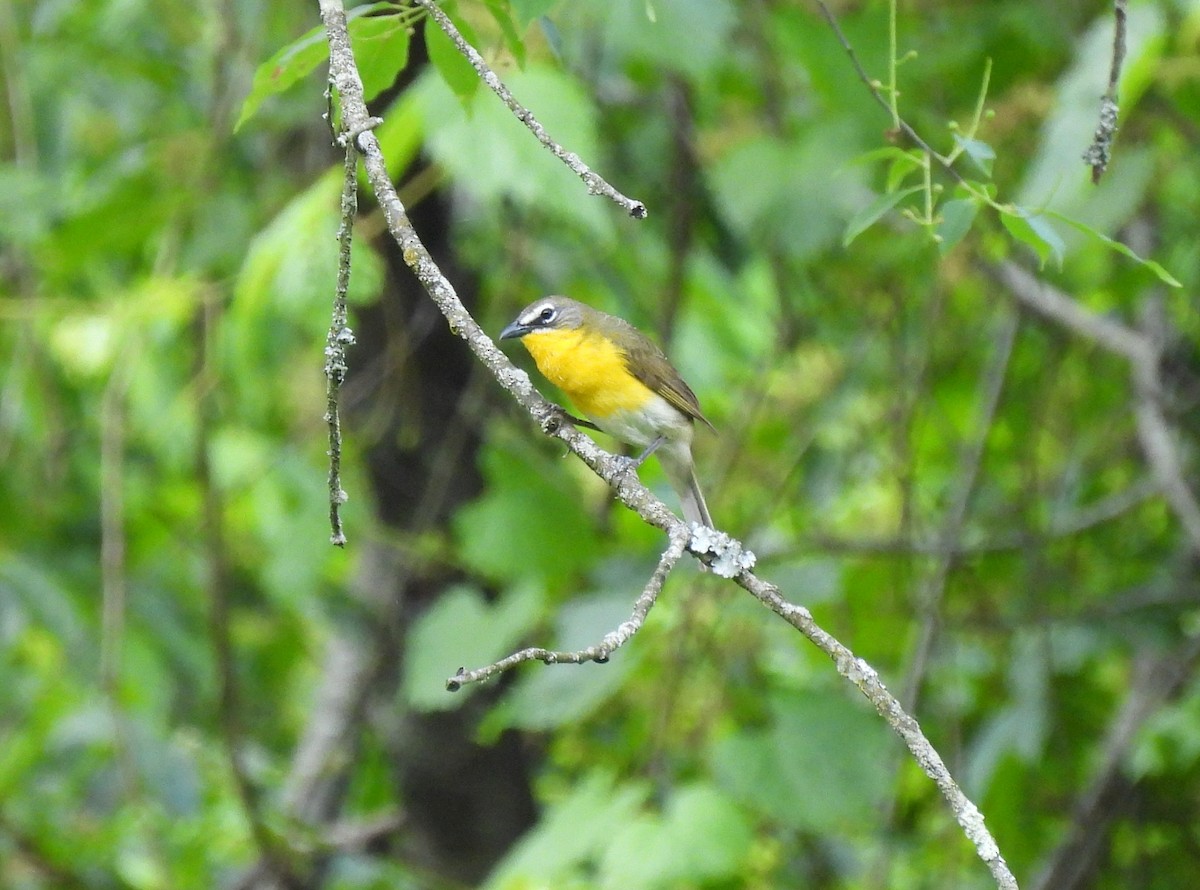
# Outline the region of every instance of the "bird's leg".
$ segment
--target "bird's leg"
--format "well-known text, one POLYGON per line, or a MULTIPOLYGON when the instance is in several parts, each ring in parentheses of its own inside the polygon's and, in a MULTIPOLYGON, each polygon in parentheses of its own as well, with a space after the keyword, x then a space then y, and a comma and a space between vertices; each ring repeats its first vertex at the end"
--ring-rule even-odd
POLYGON ((639 468, 651 454, 655 452, 666 440, 665 436, 658 436, 646 447, 640 455, 635 458, 619 455, 615 457, 623 465, 614 477, 613 484, 619 486, 626 474, 639 468))
POLYGON ((661 435, 653 440, 639 456, 632 461, 631 468, 639 468, 645 461, 650 456, 666 441, 666 437, 661 435))

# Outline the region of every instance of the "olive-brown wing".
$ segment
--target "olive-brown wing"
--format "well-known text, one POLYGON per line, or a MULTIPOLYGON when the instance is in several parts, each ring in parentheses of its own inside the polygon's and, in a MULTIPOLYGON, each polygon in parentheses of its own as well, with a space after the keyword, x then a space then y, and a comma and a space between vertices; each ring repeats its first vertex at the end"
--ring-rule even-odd
POLYGON ((715 430, 710 421, 703 415, 696 395, 682 378, 661 350, 651 341, 630 325, 614 318, 625 328, 622 339, 627 343, 624 353, 626 366, 632 375, 687 416, 702 423, 715 430))

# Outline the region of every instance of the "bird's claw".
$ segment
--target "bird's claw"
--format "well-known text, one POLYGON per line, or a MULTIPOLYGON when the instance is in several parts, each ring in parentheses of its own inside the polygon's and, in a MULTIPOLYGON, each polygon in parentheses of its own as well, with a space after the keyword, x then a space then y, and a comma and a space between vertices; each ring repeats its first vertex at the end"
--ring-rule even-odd
POLYGON ((590 421, 575 416, 559 405, 551 403, 550 410, 542 420, 542 427, 544 434, 553 435, 565 424, 569 424, 579 428, 585 428, 595 430, 600 429, 590 421))
POLYGON ((641 461, 631 457, 622 455, 613 455, 613 460, 616 465, 616 470, 613 475, 612 480, 612 485, 617 488, 623 483, 630 472, 635 473, 641 461))

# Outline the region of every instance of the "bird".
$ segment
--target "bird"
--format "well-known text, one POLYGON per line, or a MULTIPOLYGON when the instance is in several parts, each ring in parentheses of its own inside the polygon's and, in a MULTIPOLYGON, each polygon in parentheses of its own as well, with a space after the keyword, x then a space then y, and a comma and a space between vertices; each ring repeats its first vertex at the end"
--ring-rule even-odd
POLYGON ((695 421, 716 430, 702 412, 697 397, 660 348, 647 336, 625 320, 564 296, 550 295, 528 304, 500 334, 500 340, 520 339, 542 374, 559 388, 595 428, 643 451, 628 466, 637 468, 652 454, 656 454, 681 502, 685 520, 712 528, 713 522, 696 477, 691 447, 695 421))

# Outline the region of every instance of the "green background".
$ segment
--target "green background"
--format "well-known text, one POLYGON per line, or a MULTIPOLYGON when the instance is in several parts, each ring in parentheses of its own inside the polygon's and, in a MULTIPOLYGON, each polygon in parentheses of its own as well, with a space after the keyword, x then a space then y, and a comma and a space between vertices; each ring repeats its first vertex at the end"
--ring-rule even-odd
MULTIPOLYGON (((363 182, 350 293, 357 344, 344 392, 347 549, 329 547, 323 354, 334 284, 341 160, 326 121, 324 34, 316 3, 44 2, 0 1, 0 886, 15 888, 277 887, 368 888, 978 888, 995 886, 938 795, 896 738, 824 656, 744 593, 683 560, 640 634, 605 665, 523 667, 488 687, 447 694, 444 679, 524 645, 589 646, 624 620, 666 543, 509 401, 412 281, 363 182)), ((455 20, 552 136, 650 211, 640 223, 586 189, 499 104, 414 10, 377 4, 351 24, 382 146, 418 230, 479 322, 494 335, 532 298, 557 291, 621 315, 660 338, 720 432, 697 434, 698 471, 716 522, 756 551, 759 572, 873 666, 913 712, 987 822, 1023 887, 1189 887, 1200 868, 1200 556, 1146 456, 1129 362, 1069 328, 1020 307, 996 270, 1022 266, 1095 314, 1163 337, 1158 405, 1185 485, 1196 481, 1200 252, 1200 8, 1193 2, 1132 2, 1114 163, 1097 187, 1082 162, 1111 64, 1112 9, 1100 2, 905 3, 897 10, 893 67, 887 3, 837 4, 833 12, 883 96, 894 72, 898 113, 971 184, 970 191, 912 147, 861 81, 816 5, 785 0, 458 0, 455 20), (1112 249, 1111 236, 1170 274, 1112 249)), ((640 474, 673 508, 678 504, 653 460, 640 474)))

